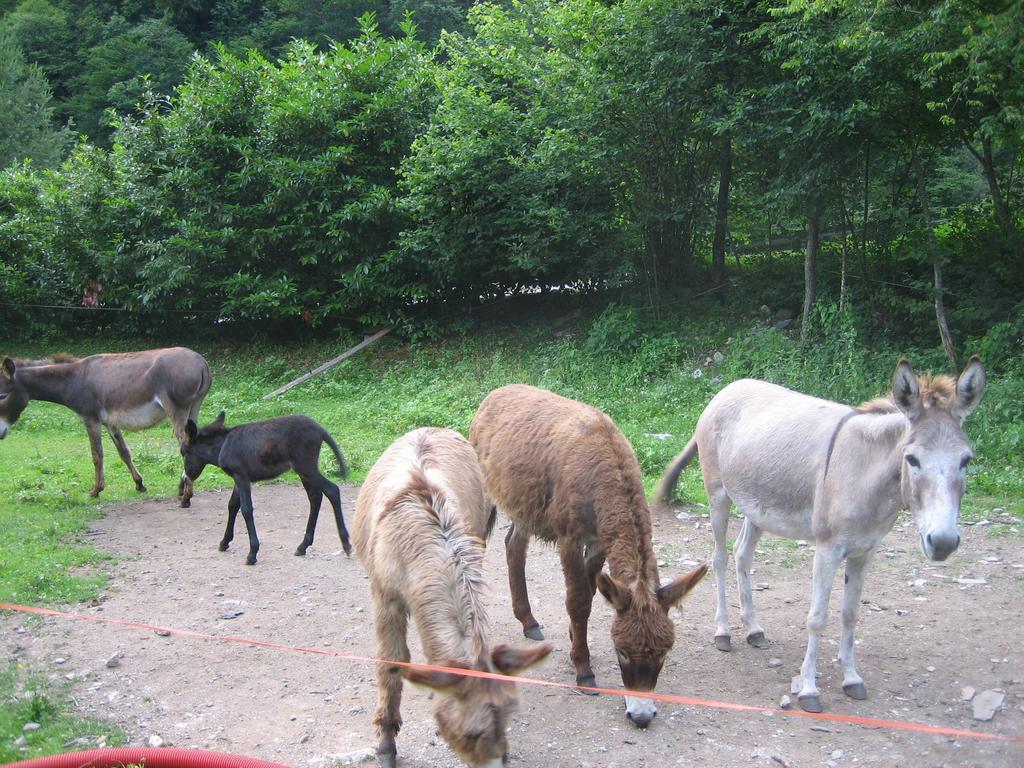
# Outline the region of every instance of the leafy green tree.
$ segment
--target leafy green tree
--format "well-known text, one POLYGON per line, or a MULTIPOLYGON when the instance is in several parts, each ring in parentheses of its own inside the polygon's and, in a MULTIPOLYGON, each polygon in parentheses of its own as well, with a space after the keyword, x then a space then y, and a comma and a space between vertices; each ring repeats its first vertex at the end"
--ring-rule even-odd
POLYGON ((67 128, 54 125, 54 109, 49 85, 39 67, 27 64, 19 47, 9 31, 0 31, 0 168, 5 168, 14 163, 30 160, 37 166, 45 167, 57 165, 69 147, 73 136, 67 128))
POLYGON ((443 34, 440 55, 447 63, 439 76, 441 100, 426 132, 415 143, 402 169, 405 204, 414 224, 402 237, 403 256, 421 266, 422 293, 468 299, 527 286, 546 286, 612 277, 623 268, 621 231, 616 223, 614 163, 608 161, 614 150, 594 128, 601 85, 586 56, 599 41, 592 38, 587 25, 604 11, 595 3, 538 3, 515 3, 508 9, 477 5, 470 14, 474 35, 443 34))
POLYGON ((123 30, 107 38, 88 52, 85 70, 76 83, 77 94, 71 101, 79 130, 96 140, 104 141, 109 133, 103 114, 108 107, 118 114, 131 113, 149 90, 159 94, 168 94, 181 82, 193 51, 192 45, 183 34, 159 20, 151 19, 127 29, 124 21, 115 18, 109 26, 123 30))
POLYGON ((221 51, 215 61, 198 60, 168 110, 154 103, 141 119, 124 119, 116 132, 113 161, 119 192, 119 219, 126 224, 121 242, 106 254, 102 268, 120 288, 121 301, 140 307, 215 310, 226 320, 266 322, 282 330, 346 318, 382 317, 402 303, 409 277, 390 256, 395 240, 406 219, 396 205, 396 169, 433 105, 429 57, 408 26, 405 38, 383 39, 368 17, 361 36, 350 45, 319 53, 310 43, 293 43, 283 61, 274 65, 253 51, 243 60, 221 51))

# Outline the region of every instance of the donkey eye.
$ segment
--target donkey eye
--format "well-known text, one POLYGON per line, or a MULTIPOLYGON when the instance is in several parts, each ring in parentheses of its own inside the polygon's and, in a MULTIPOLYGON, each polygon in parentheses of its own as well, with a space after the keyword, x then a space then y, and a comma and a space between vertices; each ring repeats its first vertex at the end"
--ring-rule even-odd
POLYGON ((907 454, 905 458, 908 464, 912 467, 916 468, 920 468, 920 462, 916 456, 912 454, 907 454))
POLYGON ((965 469, 970 464, 973 459, 973 456, 967 455, 962 458, 960 465, 961 470, 965 469))

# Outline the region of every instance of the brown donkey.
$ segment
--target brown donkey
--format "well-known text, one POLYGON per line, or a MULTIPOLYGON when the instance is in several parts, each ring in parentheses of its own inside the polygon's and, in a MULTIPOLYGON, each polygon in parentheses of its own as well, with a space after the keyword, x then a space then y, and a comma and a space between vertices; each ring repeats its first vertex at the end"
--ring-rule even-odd
MULTIPOLYGON (((550 651, 548 644, 523 650, 503 645, 490 648, 488 623, 482 600, 484 547, 493 519, 475 453, 463 436, 451 430, 423 427, 396 440, 372 467, 359 493, 351 531, 356 552, 368 572, 374 607, 378 658, 406 662, 411 659, 406 637, 410 614, 418 628, 427 662, 437 666, 513 674, 542 660, 550 651)), ((506 723, 517 702, 516 687, 511 683, 442 671, 414 669, 381 663, 377 667, 378 705, 374 720, 379 735, 378 760, 386 768, 396 765, 395 738, 401 726, 402 677, 441 692, 434 710, 439 732, 461 759, 471 766, 501 766, 507 757, 506 723)))
MULTIPOLYGON (((150 427, 168 418, 172 419, 175 437, 184 439, 187 420, 196 419, 211 382, 209 367, 203 357, 190 349, 177 347, 116 354, 98 354, 83 358, 58 357, 51 360, 31 361, 4 359, 0 376, 0 439, 6 437, 9 427, 15 423, 31 399, 45 400, 67 406, 83 419, 89 437, 95 470, 95 483, 89 495, 96 497, 105 487, 100 426, 105 426, 122 460, 126 464, 139 491, 145 490, 142 478, 134 465, 122 432, 150 427)), ((178 491, 183 508, 189 506, 193 491, 192 482, 183 472, 178 491)))
MULTIPOLYGON (((505 541, 514 613, 528 638, 544 638, 530 608, 525 577, 526 550, 531 536, 558 544, 566 585, 566 606, 570 621, 571 658, 575 666, 577 686, 594 687, 586 629, 596 588, 616 609, 611 632, 624 686, 633 691, 652 692, 666 656, 675 641, 675 629, 667 613, 705 576, 705 564, 661 587, 653 546, 651 522, 638 464, 630 444, 608 416, 592 407, 528 385, 511 385, 492 391, 479 407, 470 429, 470 441, 476 449, 490 495, 513 522, 505 541), (611 573, 601 571, 606 558, 611 573)), ((645 728, 657 713, 653 701, 640 697, 626 696, 627 717, 636 725, 645 728)))

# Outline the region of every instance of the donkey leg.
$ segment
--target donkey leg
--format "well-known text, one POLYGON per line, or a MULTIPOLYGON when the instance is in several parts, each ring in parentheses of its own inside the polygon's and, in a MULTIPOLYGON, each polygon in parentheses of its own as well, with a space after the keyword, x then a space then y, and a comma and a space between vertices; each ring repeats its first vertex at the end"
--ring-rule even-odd
POLYGON ((304 556, 308 547, 312 545, 320 508, 322 503, 323 493, 311 480, 300 476, 301 481, 310 503, 310 509, 304 537, 295 552, 295 556, 304 556))
POLYGON ((820 696, 816 683, 816 663, 821 634, 826 626, 829 600, 833 580, 842 556, 841 548, 825 544, 819 544, 816 548, 813 565, 811 605, 809 610, 807 622, 808 642, 801 670, 801 688, 798 694, 798 699, 802 709, 809 712, 822 712, 820 696))
POLYGON ((322 490, 330 502, 333 508, 336 525, 341 543, 346 556, 350 556, 352 549, 350 541, 349 534, 345 525, 342 509, 340 491, 337 485, 321 475, 320 480, 322 490))
POLYGON ((101 491, 105 488, 105 478, 103 464, 103 451, 101 439, 101 426, 98 421, 90 420, 86 420, 85 423, 86 430, 89 438, 95 473, 95 483, 89 494, 92 497, 97 497, 101 491))
POLYGON ((260 544, 258 539, 254 521, 250 482, 246 479, 236 478, 236 487, 238 491, 241 510, 247 529, 250 546, 246 561, 247 565, 255 565, 260 544))
POLYGON ((128 447, 121 431, 108 425, 107 429, 120 457, 128 468, 136 486, 136 490, 140 492, 145 492, 146 490, 141 476, 134 464, 128 447))
MULTIPOLYGON (((563 569, 566 587, 566 607, 570 622, 571 659, 576 669, 576 682, 578 686, 595 687, 596 681, 592 668, 588 643, 588 623, 594 595, 588 570, 578 543, 571 541, 562 541, 558 547, 563 569)), ((591 695, 597 695, 590 691, 581 691, 591 695)))
MULTIPOLYGON (((184 440, 187 420, 192 419, 194 423, 198 417, 198 408, 201 403, 194 403, 194 412, 180 410, 170 414, 172 419, 173 433, 179 444, 184 440)), ((194 493, 193 482, 183 469, 180 479, 177 492, 180 500, 180 508, 189 508, 194 493)))
POLYGON ((844 693, 853 699, 862 700, 867 698, 865 685, 856 670, 854 648, 854 632, 857 621, 861 595, 866 571, 874 556, 875 550, 873 549, 861 557, 847 557, 846 571, 842 610, 842 626, 839 656, 844 675, 843 684, 844 693))
POLYGON ((533 615, 530 605, 525 574, 525 563, 530 536, 512 523, 505 538, 506 554, 513 611, 514 615, 522 623, 524 635, 528 638, 539 641, 544 639, 541 627, 533 615))
MULTIPOLYGON (((377 749, 378 761, 382 768, 395 768, 397 752, 395 739, 402 725, 400 710, 403 682, 399 667, 382 662, 376 665, 378 704, 373 720, 379 740, 377 749)), ((409 662, 410 654, 406 641, 408 616, 406 607, 398 601, 388 600, 371 586, 375 616, 374 622, 378 659, 409 662)))
POLYGON ((226 529, 223 538, 219 545, 219 551, 226 551, 234 537, 234 532, 237 515, 240 507, 240 500, 237 485, 232 491, 228 504, 228 515, 226 529))
POLYGON ((753 602, 750 574, 755 548, 764 531, 745 518, 740 533, 734 545, 733 551, 736 569, 738 589, 740 594, 741 618, 747 629, 747 642, 757 648, 768 648, 768 643, 763 630, 757 620, 753 602))
POLYGON ((725 586, 728 555, 726 540, 731 502, 722 487, 715 490, 708 488, 709 505, 711 509, 711 524, 714 536, 714 551, 712 563, 716 581, 717 595, 715 645, 720 651, 731 652, 731 637, 725 586))

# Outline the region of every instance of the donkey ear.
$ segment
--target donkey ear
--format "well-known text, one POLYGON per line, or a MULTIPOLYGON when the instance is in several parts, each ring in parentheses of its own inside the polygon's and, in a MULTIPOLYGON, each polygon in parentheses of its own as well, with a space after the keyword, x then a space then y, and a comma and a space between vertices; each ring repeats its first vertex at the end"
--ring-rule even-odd
POLYGON ((16 370, 15 362, 9 357, 5 357, 2 363, 2 367, 5 377, 13 380, 16 370))
POLYGON ((491 653, 493 667, 504 675, 515 675, 544 659, 552 651, 552 646, 546 642, 539 645, 524 647, 515 647, 503 644, 496 646, 491 653))
POLYGON ((217 417, 211 425, 217 427, 223 427, 225 420, 225 411, 222 409, 217 417))
POLYGON ((707 564, 702 564, 688 573, 678 577, 668 584, 661 587, 656 591, 656 596, 663 609, 667 611, 685 597, 707 573, 708 569, 707 564))
MULTIPOLYGON (((402 667, 401 674, 404 678, 414 684, 421 685, 442 693, 451 693, 466 678, 453 672, 435 669, 425 669, 417 667, 402 667)), ((444 665, 455 668, 465 668, 460 664, 453 662, 448 662, 444 665)))
POLYGON ((895 404, 911 421, 920 415, 921 409, 920 389, 917 376, 906 358, 900 360, 893 374, 893 400, 895 404))
POLYGON ((191 443, 196 439, 198 430, 196 423, 190 419, 186 422, 185 433, 187 438, 187 442, 191 443))
POLYGON ((974 354, 957 380, 955 402, 951 411, 952 415, 962 421, 973 411, 980 401, 986 385, 986 375, 983 364, 978 356, 974 354))
POLYGON ((615 580, 612 576, 601 570, 597 576, 597 586, 601 593, 612 606, 615 610, 620 612, 628 609, 632 601, 632 597, 628 589, 615 580))

